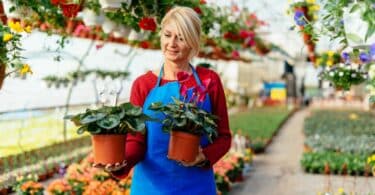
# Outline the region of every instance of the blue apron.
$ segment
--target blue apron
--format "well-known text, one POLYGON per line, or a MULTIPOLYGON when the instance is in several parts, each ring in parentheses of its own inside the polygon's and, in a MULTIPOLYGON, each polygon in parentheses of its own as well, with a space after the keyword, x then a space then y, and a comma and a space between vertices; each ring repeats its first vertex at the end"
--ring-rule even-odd
MULTIPOLYGON (((144 160, 138 163, 135 167, 131 187, 131 195, 192 195, 216 195, 216 186, 214 176, 213 169, 204 169, 197 167, 184 167, 173 160, 169 160, 167 157, 170 134, 162 131, 162 124, 159 122, 146 122, 147 131, 146 136, 147 148, 144 160)), ((178 81, 169 82, 162 86, 159 86, 161 81, 163 71, 162 67, 155 87, 150 92, 147 97, 143 106, 143 112, 151 117, 162 119, 166 117, 161 113, 155 112, 148 109, 149 105, 154 102, 162 102, 166 104, 173 102, 172 97, 180 98, 180 85, 178 81)), ((204 102, 199 106, 203 109, 211 113, 211 106, 210 99, 207 94, 204 102)), ((207 136, 202 136, 201 143, 202 149, 209 144, 207 136)), ((202 84, 194 68, 190 65, 193 71, 193 74, 198 85, 202 84)), ((192 94, 192 88, 190 88, 187 93, 190 98, 192 94)))

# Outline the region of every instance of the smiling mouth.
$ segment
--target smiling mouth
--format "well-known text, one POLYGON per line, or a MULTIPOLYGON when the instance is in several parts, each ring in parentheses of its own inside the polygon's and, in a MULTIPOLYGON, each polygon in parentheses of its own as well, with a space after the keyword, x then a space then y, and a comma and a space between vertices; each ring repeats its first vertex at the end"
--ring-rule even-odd
POLYGON ((174 54, 178 54, 180 52, 176 51, 167 50, 168 53, 174 54))

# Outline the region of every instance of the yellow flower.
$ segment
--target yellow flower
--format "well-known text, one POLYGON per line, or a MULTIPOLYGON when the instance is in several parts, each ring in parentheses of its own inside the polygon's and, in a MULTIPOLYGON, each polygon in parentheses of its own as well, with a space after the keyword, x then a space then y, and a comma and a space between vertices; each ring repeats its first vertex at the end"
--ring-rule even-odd
POLYGON ((29 25, 25 27, 24 30, 25 32, 30 33, 31 33, 32 29, 33 28, 29 25))
POLYGON ((345 193, 344 189, 341 187, 338 189, 338 194, 340 194, 340 195, 345 193))
POLYGON ((23 75, 24 75, 28 73, 32 74, 33 73, 29 65, 27 64, 23 64, 22 68, 20 70, 20 74, 23 75))
POLYGON ((316 4, 310 7, 310 9, 314 11, 316 11, 320 10, 320 6, 316 4))
POLYGON ((318 19, 318 15, 314 14, 313 16, 313 20, 316 21, 318 19))
POLYGON ((371 160, 374 161, 375 161, 375 155, 372 155, 371 160))
POLYGON ((22 32, 23 32, 23 30, 21 26, 20 22, 14 22, 10 20, 8 22, 8 26, 14 31, 19 33, 22 32))
POLYGON ((328 57, 332 57, 333 56, 335 52, 331 50, 327 51, 327 53, 328 57))
POLYGON ((351 120, 355 120, 358 119, 358 115, 354 113, 351 113, 349 116, 349 117, 351 120))
POLYGON ((315 3, 315 0, 306 0, 307 3, 311 3, 311 4, 315 3))
POLYGON ((333 61, 331 59, 327 61, 326 64, 328 66, 332 66, 333 65, 333 61))
POLYGON ((9 33, 5 33, 3 36, 3 40, 4 42, 8 42, 9 40, 13 38, 13 35, 9 33))

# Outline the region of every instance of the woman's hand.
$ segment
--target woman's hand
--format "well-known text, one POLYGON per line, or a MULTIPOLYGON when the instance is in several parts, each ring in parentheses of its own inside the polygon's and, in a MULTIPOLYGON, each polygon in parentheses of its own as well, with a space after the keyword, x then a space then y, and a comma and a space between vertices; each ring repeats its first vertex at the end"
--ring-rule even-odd
POLYGON ((180 161, 180 163, 184 166, 189 167, 194 166, 206 160, 206 158, 202 151, 202 149, 203 148, 199 147, 199 152, 196 158, 193 162, 188 162, 180 161))
POLYGON ((114 164, 108 164, 104 165, 99 163, 97 164, 94 163, 92 166, 96 168, 100 168, 105 170, 107 172, 112 172, 117 171, 123 168, 127 165, 127 161, 125 159, 122 163, 118 162, 114 164))

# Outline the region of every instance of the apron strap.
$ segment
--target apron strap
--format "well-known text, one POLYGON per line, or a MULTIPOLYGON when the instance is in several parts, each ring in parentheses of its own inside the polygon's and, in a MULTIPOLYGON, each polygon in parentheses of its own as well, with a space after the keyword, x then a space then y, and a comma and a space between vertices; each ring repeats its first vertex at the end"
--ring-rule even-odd
MULTIPOLYGON (((202 84, 196 71, 194 67, 190 64, 189 65, 191 68, 195 79, 198 85, 202 85, 202 84)), ((160 86, 162 75, 163 77, 164 64, 163 64, 160 70, 158 78, 156 85, 156 87, 159 87, 160 86)))

